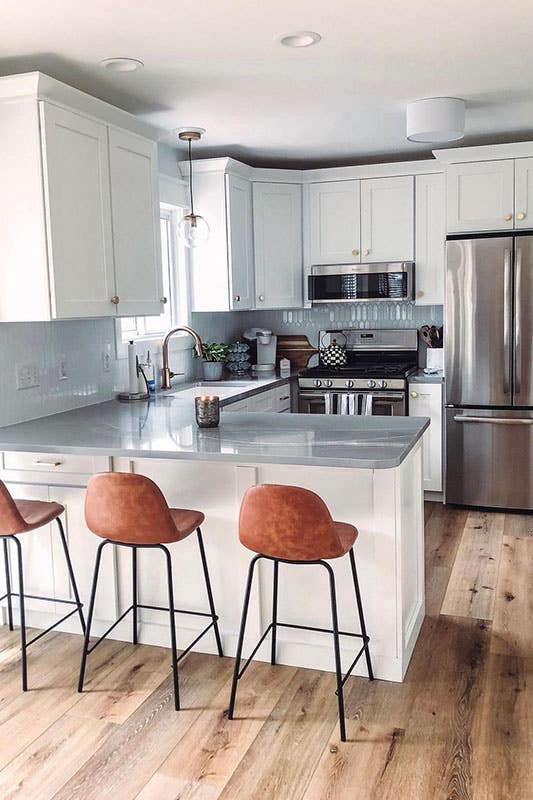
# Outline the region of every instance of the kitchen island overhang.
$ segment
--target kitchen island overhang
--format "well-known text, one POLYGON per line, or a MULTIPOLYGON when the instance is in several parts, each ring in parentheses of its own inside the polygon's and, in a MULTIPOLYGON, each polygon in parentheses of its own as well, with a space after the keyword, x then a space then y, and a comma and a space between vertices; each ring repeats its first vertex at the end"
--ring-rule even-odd
MULTIPOLYGON (((171 505, 201 509, 207 515, 203 529, 226 654, 235 654, 239 617, 250 554, 238 541, 238 517, 241 498, 248 487, 260 483, 297 484, 317 492, 328 505, 334 518, 355 525, 360 532, 355 549, 376 677, 402 681, 424 616, 424 574, 422 452, 422 436, 430 421, 424 418, 316 417, 311 415, 223 414, 220 428, 206 431, 196 428, 190 407, 172 398, 162 398, 149 407, 128 407, 112 402, 0 429, 0 451, 108 456, 110 469, 143 473, 157 482, 171 505)), ((330 628, 328 586, 321 567, 280 565, 279 619, 290 623, 330 628)), ((329 670, 335 669, 329 634, 280 629, 278 663, 329 670)), ((173 547, 177 607, 205 609, 206 599, 193 542, 184 541, 173 547)), ((118 551, 108 571, 114 602, 101 603, 94 630, 97 635, 129 605, 131 592, 129 564, 118 551)), ((270 622, 272 565, 261 563, 252 598, 247 639, 250 648, 270 622)), ((336 576, 341 630, 359 632, 348 559, 331 561, 336 576)), ((139 602, 164 606, 165 591, 155 553, 140 553, 139 602)), ((167 646, 167 624, 156 612, 141 612, 140 641, 167 646)), ((179 645, 184 648, 195 636, 197 626, 193 618, 178 618, 179 645)), ((350 663, 357 645, 345 636, 343 643, 344 664, 350 663)), ((115 628, 115 637, 130 641, 131 627, 125 622, 115 628)), ((61 479, 50 478, 49 493, 61 502, 61 479)), ((20 476, 6 469, 2 474, 14 493, 20 476)), ((269 661, 269 647, 266 641, 257 656, 269 661)), ((207 638, 197 645, 201 650, 215 652, 207 638)), ((362 662, 355 674, 366 674, 362 662)), ((88 576, 93 564, 86 563, 88 576)))

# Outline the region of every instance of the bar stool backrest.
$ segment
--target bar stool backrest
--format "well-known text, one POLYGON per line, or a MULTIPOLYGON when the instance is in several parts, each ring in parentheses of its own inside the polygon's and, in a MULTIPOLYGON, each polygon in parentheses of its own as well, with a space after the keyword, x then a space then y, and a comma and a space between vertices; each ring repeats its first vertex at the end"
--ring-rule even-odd
POLYGON ((239 538, 243 545, 256 552, 276 558, 292 561, 309 561, 337 557, 343 554, 344 550, 335 528, 335 524, 325 503, 316 493, 301 487, 287 485, 263 484, 248 489, 242 501, 239 522, 239 538))
POLYGON ((144 476, 130 473, 101 473, 92 477, 88 482, 85 506, 85 517, 89 529, 98 536, 115 541, 136 544, 156 544, 175 535, 176 529, 166 501, 158 486, 150 479, 144 476))
POLYGON ((20 513, 12 497, 4 483, 0 480, 0 536, 9 536, 26 531, 29 527, 20 513))

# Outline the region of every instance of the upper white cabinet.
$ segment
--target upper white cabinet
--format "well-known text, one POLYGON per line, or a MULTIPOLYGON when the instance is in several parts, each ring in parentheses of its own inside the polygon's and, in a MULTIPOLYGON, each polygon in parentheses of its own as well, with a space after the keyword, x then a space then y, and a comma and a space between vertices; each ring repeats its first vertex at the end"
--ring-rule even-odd
POLYGON ((444 304, 445 243, 445 179, 443 173, 416 176, 415 181, 415 270, 416 304, 421 305, 444 304))
POLYGON ((0 173, 2 177, 0 211, 0 322, 162 313, 160 256, 157 148, 156 142, 113 124, 116 117, 135 128, 143 125, 124 113, 39 74, 0 79, 0 173), (45 89, 60 96, 61 103, 38 99, 45 89), (87 113, 65 107, 64 101, 69 99, 87 108, 87 113), (97 118, 93 112, 101 110, 105 120, 97 118))
POLYGON ((510 159, 451 164, 447 171, 447 231, 452 232, 503 230, 513 229, 514 225, 514 161, 510 159))
POLYGON ((367 179, 361 181, 361 262, 410 261, 414 256, 414 178, 410 176, 399 176, 398 177, 367 179))
POLYGON ((162 290, 161 245, 157 157, 157 149, 155 143, 123 130, 109 129, 109 152, 114 259, 116 294, 119 298, 118 311, 121 315, 153 315, 162 313, 162 290))
POLYGON ((198 171, 194 177, 195 211, 206 218, 210 226, 210 237, 206 243, 191 251, 192 311, 215 311, 244 310, 252 308, 254 299, 253 268, 252 187, 248 180, 215 167, 212 171, 198 171))
POLYGON ((337 181, 311 184, 309 191, 309 212, 310 264, 349 263, 413 260, 414 252, 414 179, 411 175, 357 180, 337 181))
POLYGON ((347 180, 318 183, 312 183, 309 188, 310 238, 310 255, 311 264, 359 263, 361 259, 360 254, 361 245, 360 180, 347 180))
POLYGON ((515 169, 515 228, 533 228, 533 158, 521 158, 514 161, 515 169))
POLYGON ((302 305, 302 190, 300 185, 277 183, 253 183, 254 266, 255 278, 255 308, 294 308, 302 305))

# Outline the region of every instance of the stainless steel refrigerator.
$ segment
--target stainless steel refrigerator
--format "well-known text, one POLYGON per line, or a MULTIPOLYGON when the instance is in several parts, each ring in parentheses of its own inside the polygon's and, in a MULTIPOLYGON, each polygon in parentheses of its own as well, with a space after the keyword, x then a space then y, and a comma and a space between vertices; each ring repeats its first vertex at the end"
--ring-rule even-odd
POLYGON ((483 507, 533 510, 533 234, 494 235, 449 236, 447 243, 446 307, 445 315, 446 413, 446 502, 483 507))

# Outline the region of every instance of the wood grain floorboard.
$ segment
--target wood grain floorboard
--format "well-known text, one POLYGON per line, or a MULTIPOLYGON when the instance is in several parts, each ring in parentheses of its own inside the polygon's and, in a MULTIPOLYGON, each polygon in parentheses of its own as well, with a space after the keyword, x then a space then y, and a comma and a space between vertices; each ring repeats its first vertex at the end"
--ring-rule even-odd
POLYGON ((350 677, 345 688, 348 743, 340 743, 333 674, 254 662, 239 685, 235 721, 226 719, 233 660, 193 653, 184 661, 180 677, 183 711, 174 712, 168 649, 106 641, 90 656, 84 695, 76 693, 81 637, 54 632, 30 650, 30 693, 20 693, 19 634, 0 627, 0 800, 326 800, 533 800, 533 515, 481 513, 432 503, 425 506, 427 613, 404 684, 350 677))
POLYGON ((505 515, 501 513, 491 513, 474 511, 469 513, 452 569, 441 611, 442 614, 492 620, 494 612, 496 589, 503 539, 505 515))

